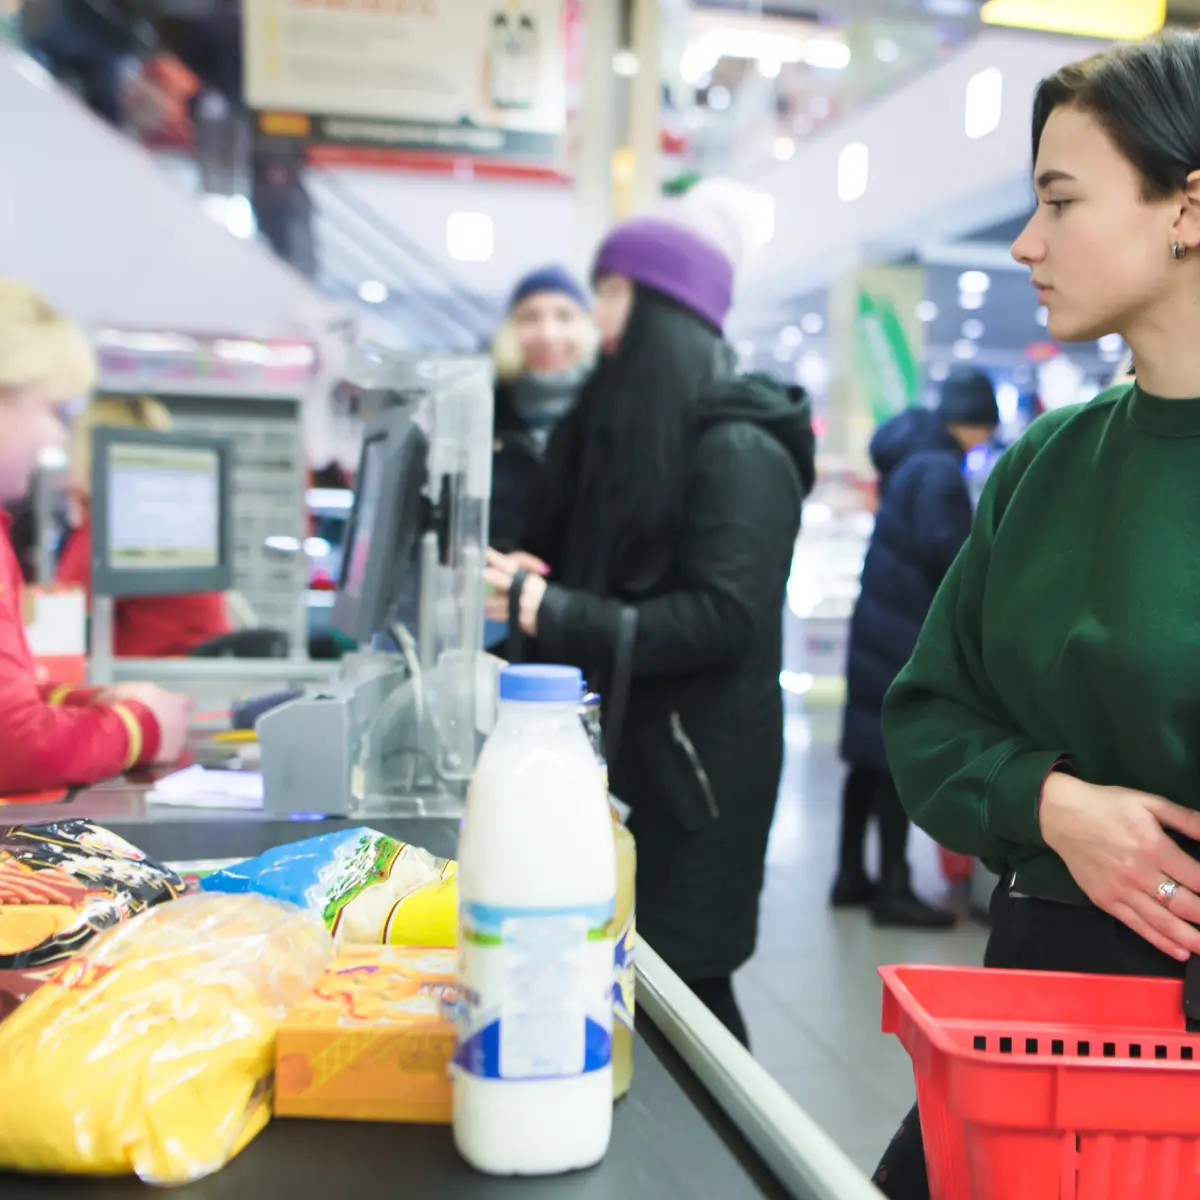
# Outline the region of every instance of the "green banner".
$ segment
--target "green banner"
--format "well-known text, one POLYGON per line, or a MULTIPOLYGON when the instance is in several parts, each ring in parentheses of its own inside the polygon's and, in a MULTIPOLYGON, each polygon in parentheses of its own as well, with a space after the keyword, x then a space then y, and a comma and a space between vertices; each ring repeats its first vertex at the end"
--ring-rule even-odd
POLYGON ((858 291, 855 327, 856 370, 864 399, 876 424, 880 423, 906 408, 919 404, 921 380, 920 366, 904 324, 897 312, 893 299, 861 282, 858 291))

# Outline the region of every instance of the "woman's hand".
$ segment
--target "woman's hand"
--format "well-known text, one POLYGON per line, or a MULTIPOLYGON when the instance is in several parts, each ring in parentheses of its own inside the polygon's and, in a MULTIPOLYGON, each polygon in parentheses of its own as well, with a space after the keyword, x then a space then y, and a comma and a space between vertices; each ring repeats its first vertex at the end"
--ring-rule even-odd
POLYGON ((1200 840, 1200 813, 1158 797, 1129 789, 1091 785, 1065 773, 1054 772, 1043 787, 1039 819, 1046 844, 1060 856, 1083 891, 1097 905, 1164 952, 1182 961, 1200 952, 1200 932, 1194 926, 1200 923, 1200 865, 1169 837, 1165 828, 1172 828, 1190 838, 1200 840))
POLYGON ((513 580, 519 571, 527 572, 521 592, 519 608, 519 622, 522 629, 528 636, 537 637, 538 615, 547 587, 545 576, 548 570, 545 564, 531 555, 520 552, 508 556, 488 548, 484 578, 490 590, 485 603, 487 617, 494 620, 507 620, 509 612, 509 595, 513 580))

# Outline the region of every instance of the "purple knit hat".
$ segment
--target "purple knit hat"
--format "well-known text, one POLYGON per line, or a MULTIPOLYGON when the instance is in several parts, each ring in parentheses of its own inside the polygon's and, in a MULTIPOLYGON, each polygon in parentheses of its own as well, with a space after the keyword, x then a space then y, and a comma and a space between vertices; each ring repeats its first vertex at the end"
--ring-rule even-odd
POLYGON ((641 217, 625 222, 612 231, 600 246, 592 271, 593 282, 608 274, 620 275, 661 293, 698 315, 720 331, 732 305, 734 284, 734 265, 728 257, 708 239, 673 221, 655 217, 641 217))

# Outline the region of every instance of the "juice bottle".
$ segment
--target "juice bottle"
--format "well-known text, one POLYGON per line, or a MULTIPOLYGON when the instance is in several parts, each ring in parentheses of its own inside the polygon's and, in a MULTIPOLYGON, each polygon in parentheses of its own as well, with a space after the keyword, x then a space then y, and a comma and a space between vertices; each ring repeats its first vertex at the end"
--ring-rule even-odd
POLYGON ((454 1065, 453 1133, 457 1149, 474 1168, 496 1175, 550 1174, 587 1167, 601 1160, 608 1146, 612 1124, 612 984, 616 867, 609 807, 591 746, 578 718, 583 676, 575 667, 509 666, 501 673, 499 718, 479 757, 468 794, 459 854, 459 1015, 454 1065))
MULTIPOLYGON (((623 823, 615 806, 610 801, 617 869, 613 987, 614 1018, 613 1029, 613 1068, 614 1100, 622 1097, 631 1089, 633 1071, 636 973, 635 964, 636 942, 636 844, 633 836, 623 823)), ((590 692, 582 701, 581 715, 599 761, 606 792, 608 787, 607 767, 602 738, 600 714, 600 696, 590 692)))

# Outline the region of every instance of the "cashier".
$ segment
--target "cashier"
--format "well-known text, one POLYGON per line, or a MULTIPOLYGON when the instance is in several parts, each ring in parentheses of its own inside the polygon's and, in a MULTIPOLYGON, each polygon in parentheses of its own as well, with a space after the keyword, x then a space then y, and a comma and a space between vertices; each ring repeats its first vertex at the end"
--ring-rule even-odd
MULTIPOLYGON (((184 656, 199 645, 229 633, 231 628, 224 594, 211 592, 164 596, 119 598, 114 604, 114 651, 117 656, 149 658, 184 656)), ((102 426, 166 432, 170 427, 170 417, 164 406, 152 398, 107 396, 93 400, 73 423, 70 459, 70 521, 73 528, 64 545, 56 577, 58 584, 80 587, 90 592, 91 570, 90 486, 93 430, 102 426)))
MULTIPOLYGON (((1119 333, 1136 357, 1136 376, 1086 404, 1049 411, 1004 455, 987 483, 969 540, 942 584, 910 661, 884 703, 884 735, 899 795, 912 820, 949 849, 984 859, 1003 875, 991 904, 992 927, 985 960, 988 967, 1144 976, 1181 976, 1200 942, 1200 448, 1200 35, 1187 33, 1112 49, 1059 71, 1040 83, 1032 113, 1036 210, 1012 248, 1048 311, 1050 336, 1073 343, 1119 333)), ((879 1167, 877 1183, 892 1200, 928 1198, 918 1114, 914 1110, 879 1167)))
MULTIPOLYGON (((127 684, 102 693, 41 682, 24 631, 23 581, 10 538, 8 518, 0 511, 0 797, 93 783, 137 766, 177 760, 185 743, 190 701, 150 684, 127 684)), ((0 279, 0 507, 24 497, 40 455, 46 448, 65 445, 68 410, 74 397, 86 394, 95 383, 95 360, 82 332, 31 289, 18 282, 0 279)))

